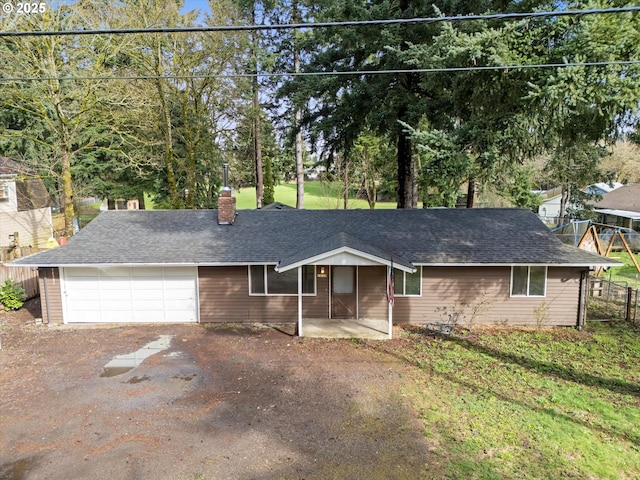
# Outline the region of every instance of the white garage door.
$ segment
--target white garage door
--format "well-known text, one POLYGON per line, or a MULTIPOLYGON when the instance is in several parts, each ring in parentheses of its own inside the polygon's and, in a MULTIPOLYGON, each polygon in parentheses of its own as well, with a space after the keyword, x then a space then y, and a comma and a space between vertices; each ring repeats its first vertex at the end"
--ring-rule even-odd
POLYGON ((197 269, 192 267, 139 267, 73 268, 62 268, 62 287, 64 315, 65 323, 120 322, 197 322, 197 269))

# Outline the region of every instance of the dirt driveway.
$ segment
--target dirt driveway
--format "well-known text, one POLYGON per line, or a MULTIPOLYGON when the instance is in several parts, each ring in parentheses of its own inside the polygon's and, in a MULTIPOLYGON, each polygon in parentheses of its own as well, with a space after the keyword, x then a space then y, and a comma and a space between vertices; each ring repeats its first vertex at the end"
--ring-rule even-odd
POLYGON ((301 339, 271 328, 205 328, 199 325, 90 328, 64 328, 36 327, 26 313, 0 316, 0 479, 325 479, 406 479, 429 478, 426 470, 431 458, 419 421, 400 388, 407 368, 398 360, 376 348, 376 342, 340 340, 301 339), (169 348, 147 358, 140 366, 120 375, 101 377, 105 365, 116 356, 133 352, 163 335, 171 335, 169 348))

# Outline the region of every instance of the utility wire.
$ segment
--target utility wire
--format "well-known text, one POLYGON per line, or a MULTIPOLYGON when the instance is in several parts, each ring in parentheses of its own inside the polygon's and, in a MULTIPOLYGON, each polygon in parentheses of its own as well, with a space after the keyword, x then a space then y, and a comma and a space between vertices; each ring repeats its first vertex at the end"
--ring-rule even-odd
POLYGON ((497 70, 516 70, 542 68, 556 68, 602 66, 615 66, 636 65, 640 64, 640 59, 635 60, 619 61, 554 63, 519 65, 485 66, 451 67, 442 67, 415 69, 365 70, 349 71, 292 72, 272 73, 220 74, 205 74, 153 76, 149 75, 133 76, 89 76, 67 77, 20 77, 0 78, 0 83, 7 82, 55 81, 82 81, 86 80, 101 81, 128 80, 152 80, 161 79, 180 80, 214 78, 228 78, 285 77, 334 76, 345 76, 378 75, 408 73, 436 73, 497 70))
POLYGON ((629 6, 625 7, 596 9, 530 12, 526 13, 502 13, 478 15, 426 17, 418 18, 332 22, 304 23, 277 25, 237 25, 215 26, 181 27, 141 28, 89 30, 51 31, 22 31, 0 32, 0 37, 55 36, 102 35, 173 33, 218 32, 226 32, 272 30, 308 29, 336 27, 365 26, 407 24, 469 21, 486 20, 507 20, 528 19, 546 17, 581 16, 599 14, 613 14, 640 11, 640 6, 629 6))

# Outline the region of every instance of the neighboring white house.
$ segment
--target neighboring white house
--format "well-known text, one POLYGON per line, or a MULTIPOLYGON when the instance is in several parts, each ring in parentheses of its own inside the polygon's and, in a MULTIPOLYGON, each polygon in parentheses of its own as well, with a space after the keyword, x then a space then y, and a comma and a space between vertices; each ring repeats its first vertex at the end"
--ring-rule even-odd
POLYGON ((542 202, 537 211, 538 216, 546 223, 556 223, 560 213, 560 208, 562 192, 562 187, 557 187, 547 190, 536 190, 532 192, 542 196, 542 202))
POLYGON ((53 226, 51 211, 51 199, 41 179, 30 175, 23 168, 20 164, 8 158, 0 157, 0 247, 14 247, 15 236, 17 232, 20 245, 44 248, 49 240, 53 235, 53 226))
MULTIPOLYGON (((557 187, 547 190, 536 190, 532 191, 542 197, 542 202, 537 211, 538 216, 546 223, 556 223, 560 214, 562 191, 562 187, 557 187)), ((615 182, 611 184, 602 182, 590 185, 584 189, 585 193, 592 195, 598 195, 603 196, 610 192, 623 186, 622 184, 615 182)))

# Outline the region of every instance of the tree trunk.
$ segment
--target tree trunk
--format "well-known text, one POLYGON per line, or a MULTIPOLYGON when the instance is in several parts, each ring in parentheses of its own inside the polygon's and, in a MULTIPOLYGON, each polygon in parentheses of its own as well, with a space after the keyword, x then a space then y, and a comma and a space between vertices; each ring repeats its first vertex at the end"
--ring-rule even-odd
MULTIPOLYGON (((251 44, 253 65, 255 75, 252 82, 253 106, 253 124, 254 136, 253 141, 254 145, 254 165, 256 193, 256 209, 262 208, 262 199, 264 186, 263 179, 261 141, 261 116, 259 96, 258 63, 257 55, 258 49, 258 33, 256 30, 251 37, 251 44)), ((255 25, 257 22, 257 17, 255 5, 253 3, 252 18, 255 25)))
POLYGON ((254 114, 254 157, 255 171, 256 193, 256 208, 262 208, 262 200, 264 187, 262 159, 261 142, 261 132, 259 95, 257 81, 257 76, 254 82, 254 94, 253 98, 254 114))
MULTIPOLYGON (((413 208, 417 203, 417 198, 414 202, 414 180, 412 160, 412 144, 411 139, 405 131, 403 127, 399 126, 398 130, 397 153, 397 165, 398 169, 397 174, 398 187, 397 200, 397 208, 413 208)), ((399 74, 399 83, 406 92, 413 92, 414 78, 411 73, 399 74)), ((408 100, 403 100, 403 102, 399 107, 397 114, 397 119, 406 123, 411 124, 408 117, 409 107, 408 100)), ((400 11, 404 14, 410 7, 410 0, 400 0, 399 5, 400 11)), ((407 42, 403 41, 400 46, 401 51, 406 51, 409 47, 407 42)), ((404 32, 403 38, 409 38, 406 34, 406 25, 400 27, 404 32)))
MULTIPOLYGON (((166 172, 170 203, 172 208, 176 209, 180 208, 180 199, 177 192, 177 183, 175 175, 173 153, 172 126, 170 110, 165 97, 162 78, 156 78, 155 83, 156 88, 159 97, 161 109, 162 120, 165 130, 165 137, 164 141, 165 145, 164 160, 166 172)), ((160 77, 162 73, 161 64, 161 53, 159 45, 158 47, 155 66, 157 76, 160 77)))
MULTIPOLYGON (((302 112, 300 108, 295 106, 295 124, 294 126, 296 130, 295 141, 296 184, 297 186, 296 193, 296 209, 304 209, 304 176, 303 153, 303 145, 301 128, 302 112)), ((299 52, 296 40, 296 33, 294 30, 294 46, 293 50, 294 68, 294 72, 299 73, 300 69, 300 63, 299 52)), ((292 4, 293 16, 293 23, 301 23, 301 19, 297 1, 294 0, 292 4)))
MULTIPOLYGON (((183 91, 180 96, 184 135, 183 136, 185 146, 186 164, 186 177, 185 206, 189 209, 195 209, 196 187, 196 147, 198 134, 194 130, 194 126, 189 122, 191 120, 188 109, 189 95, 187 91, 183 91)), ((197 110, 192 113, 197 114, 197 110)))
POLYGON ((560 206, 557 226, 561 226, 564 225, 566 213, 566 207, 569 201, 571 194, 571 187, 569 184, 565 184, 565 186, 562 191, 560 202, 560 206))
POLYGON ((349 164, 346 154, 345 157, 343 173, 344 186, 343 197, 343 207, 346 211, 349 207, 349 196, 348 198, 349 192, 349 164))
POLYGON ((399 131, 398 135, 397 150, 397 179, 398 183, 397 200, 397 208, 413 208, 413 183, 411 145, 411 140, 403 131, 399 131))
POLYGON ((73 200, 73 190, 71 170, 71 154, 66 146, 64 146, 61 153, 62 175, 63 210, 64 211, 65 229, 65 235, 71 238, 74 234, 74 228, 73 221, 75 216, 75 212, 73 200))
POLYGON ((412 193, 411 208, 417 208, 418 200, 418 167, 412 157, 411 169, 412 175, 411 179, 412 193))
POLYGON ((476 189, 475 178, 473 177, 469 177, 468 182, 466 208, 473 208, 474 206, 475 197, 476 189))

